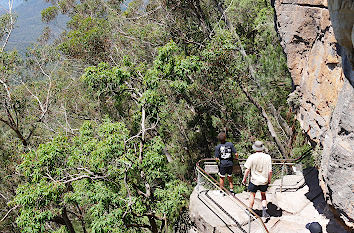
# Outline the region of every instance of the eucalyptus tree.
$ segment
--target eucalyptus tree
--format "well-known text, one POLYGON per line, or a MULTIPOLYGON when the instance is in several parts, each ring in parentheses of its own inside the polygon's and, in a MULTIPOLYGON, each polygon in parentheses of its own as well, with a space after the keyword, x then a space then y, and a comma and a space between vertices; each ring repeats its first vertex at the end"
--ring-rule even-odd
POLYGON ((174 167, 179 166, 179 161, 174 161, 166 155, 165 145, 158 132, 161 109, 167 98, 158 90, 165 81, 174 88, 181 85, 189 70, 193 70, 194 66, 184 66, 183 61, 188 62, 191 58, 174 55, 175 44, 171 43, 161 48, 152 68, 148 69, 128 63, 122 67, 113 67, 105 63, 87 68, 82 79, 94 96, 98 96, 103 105, 122 106, 130 109, 127 117, 123 115, 115 124, 106 120, 101 124, 87 123, 83 125, 78 136, 71 139, 59 136, 52 141, 25 155, 20 170, 25 179, 25 183, 19 187, 13 205, 21 208, 17 222, 23 232, 36 232, 65 229, 70 232, 141 232, 145 229, 155 232, 160 232, 167 228, 171 228, 182 207, 186 207, 188 195, 190 191, 189 186, 176 175, 174 167), (180 76, 174 76, 179 68, 180 76), (181 63, 174 65, 178 58, 181 63))
POLYGON ((63 231, 72 232, 143 232, 147 230, 154 232, 160 232, 171 224, 178 214, 181 207, 185 205, 190 189, 172 173, 168 162, 163 152, 164 146, 160 137, 155 137, 147 141, 144 145, 142 157, 139 149, 140 139, 131 135, 124 123, 107 121, 98 125, 87 121, 82 127, 78 136, 69 139, 60 135, 52 141, 25 155, 19 170, 23 173, 26 182, 18 188, 14 205, 21 205, 20 214, 16 221, 22 232, 42 232, 46 231, 59 232, 63 231))

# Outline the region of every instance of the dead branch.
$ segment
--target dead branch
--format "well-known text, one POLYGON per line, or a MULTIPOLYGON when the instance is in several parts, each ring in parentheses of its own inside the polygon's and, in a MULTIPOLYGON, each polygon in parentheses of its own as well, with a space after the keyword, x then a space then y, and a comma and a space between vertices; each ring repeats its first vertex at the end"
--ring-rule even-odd
POLYGON ((15 0, 9 0, 8 3, 9 8, 8 10, 8 14, 10 17, 10 23, 7 34, 6 38, 2 46, 1 51, 2 52, 3 52, 8 42, 14 28, 14 24, 15 24, 13 15, 12 11, 13 7, 13 1, 15 0))
POLYGON ((89 174, 79 174, 73 175, 69 174, 65 177, 59 180, 55 180, 48 172, 45 174, 47 178, 56 183, 60 183, 65 184, 71 183, 71 182, 87 178, 87 179, 96 180, 106 180, 106 178, 110 175, 106 175, 102 176, 94 174, 93 172, 88 170, 84 168, 78 168, 78 170, 83 170, 88 171, 89 174))
POLYGON ((0 195, 5 201, 9 200, 5 197, 5 194, 4 196, 1 192, 0 195))
POLYGON ((1 79, 0 80, 1 85, 2 84, 4 88, 7 93, 7 95, 10 102, 11 100, 11 95, 10 90, 6 83, 6 82, 1 79))
POLYGON ((96 176, 91 176, 84 174, 85 175, 78 176, 74 178, 64 181, 63 180, 63 184, 71 183, 71 182, 79 180, 86 178, 93 180, 99 180, 97 179, 105 180, 106 177, 107 179, 108 175, 103 176, 99 176, 95 175, 96 176))
POLYGON ((163 150, 164 153, 169 163, 173 162, 174 160, 168 151, 167 147, 165 146, 163 150))
POLYGON ((19 207, 17 204, 16 206, 15 206, 8 211, 5 215, 0 221, 1 222, 3 222, 8 216, 11 212, 19 207))

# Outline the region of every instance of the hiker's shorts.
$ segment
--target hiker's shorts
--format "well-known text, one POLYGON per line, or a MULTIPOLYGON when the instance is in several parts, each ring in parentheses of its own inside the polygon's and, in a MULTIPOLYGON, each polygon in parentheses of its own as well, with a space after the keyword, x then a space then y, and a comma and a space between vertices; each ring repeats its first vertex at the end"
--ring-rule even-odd
POLYGON ((268 184, 264 185, 254 185, 254 184, 250 182, 248 188, 249 191, 255 193, 259 190, 262 192, 266 192, 268 187, 268 184))
POLYGON ((226 167, 220 166, 219 169, 219 176, 222 177, 222 178, 226 176, 227 173, 229 177, 232 176, 233 167, 231 166, 226 167))

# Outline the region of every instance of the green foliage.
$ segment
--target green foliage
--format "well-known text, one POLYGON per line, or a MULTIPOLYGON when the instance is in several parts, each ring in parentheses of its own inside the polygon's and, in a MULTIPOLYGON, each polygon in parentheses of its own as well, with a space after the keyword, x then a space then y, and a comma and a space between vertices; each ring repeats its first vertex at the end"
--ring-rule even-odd
POLYGON ((12 51, 6 52, 8 51, 3 51, 1 52, 0 53, 0 72, 2 73, 3 77, 3 79, 6 78, 8 79, 8 76, 13 74, 17 72, 19 67, 23 62, 17 51, 12 51))
MULTIPOLYGON (((122 13, 120 0, 106 1, 94 0, 80 1, 62 0, 53 2, 53 6, 42 12, 43 21, 50 22, 61 12, 69 16, 68 29, 52 46, 41 46, 29 51, 27 59, 23 59, 14 51, 0 53, 0 70, 2 77, 11 87, 12 100, 0 105, 0 117, 7 117, 6 106, 12 106, 11 114, 18 117, 19 132, 26 136, 33 132, 27 146, 23 146, 15 131, 5 125, 0 126, 0 188, 11 194, 17 188, 15 200, 7 207, 4 200, 0 201, 4 210, 19 204, 19 212, 14 211, 6 223, 8 227, 18 213, 17 224, 22 232, 67 232, 72 228, 79 232, 125 232, 138 232, 157 231, 154 226, 161 228, 166 217, 170 227, 177 220, 182 207, 186 207, 191 183, 193 183, 195 162, 204 157, 213 157, 218 132, 227 128, 229 141, 233 142, 242 158, 247 158, 253 141, 257 139, 264 140, 273 154, 278 154, 259 109, 245 95, 241 86, 246 87, 252 97, 272 116, 269 105, 274 105, 290 126, 294 122, 285 101, 291 87, 291 81, 287 72, 286 61, 273 26, 273 9, 263 0, 226 1, 222 4, 228 10, 225 14, 240 38, 229 28, 215 5, 215 1, 193 2, 175 0, 163 2, 152 0, 147 3, 140 0, 132 1, 122 13), (251 64, 255 69, 255 78, 250 78, 247 60, 240 52, 241 42, 251 64), (44 118, 39 119, 41 107, 34 95, 43 103, 49 98, 49 108, 44 118), (17 169, 21 176, 15 175, 15 165, 22 163, 17 169), (22 184, 18 187, 10 182, 18 184, 20 179, 22 184), (49 96, 48 91, 49 81, 51 89, 49 96)), ((289 150, 295 157, 305 151, 306 139, 298 133, 289 150)), ((8 25, 8 16, 2 16, 0 25, 8 25)), ((1 87, 1 97, 6 97, 6 90, 1 87)), ((1 31, 1 37, 7 35, 5 31, 1 31)), ((301 131, 296 125, 296 133, 301 131)))
POLYGON ((7 12, 6 13, 2 13, 0 16, 0 41, 3 41, 9 34, 9 33, 13 27, 14 24, 16 20, 16 16, 13 14, 11 14, 7 12))
MULTIPOLYGON (((57 50, 52 47, 38 47, 28 51, 26 57, 22 56, 15 51, 5 51, 0 53, 0 65, 1 81, 5 83, 0 85, 0 168, 0 191, 2 195, 0 199, 0 206, 1 218, 14 206, 7 206, 16 192, 17 185, 23 181, 16 171, 16 166, 22 162, 20 155, 26 152, 31 148, 36 148, 40 144, 47 141, 59 132, 68 133, 73 131, 70 127, 76 127, 82 124, 82 115, 84 118, 96 116, 91 107, 94 103, 88 103, 85 95, 81 95, 82 88, 75 88, 76 82, 72 79, 68 79, 75 71, 67 71, 68 65, 59 61, 57 50)), ((5 220, 0 223, 0 232, 6 232, 10 231, 19 232, 14 219, 18 213, 16 207, 9 214, 5 220)), ((34 175, 38 175, 38 170, 34 170, 34 175)))
POLYGON ((128 68, 126 67, 121 68, 117 67, 112 67, 106 63, 101 63, 97 66, 92 66, 85 69, 85 73, 82 75, 81 79, 85 86, 90 88, 90 93, 97 97, 100 101, 100 105, 101 105, 104 112, 108 114, 114 119, 118 118, 120 116, 127 116, 127 113, 129 113, 129 109, 132 111, 138 111, 134 108, 130 108, 132 104, 130 100, 129 89, 126 83, 130 80, 132 75, 128 68))
POLYGON ((166 184, 165 189, 160 188, 155 191, 156 197, 160 201, 156 202, 156 206, 159 210, 162 216, 166 216, 168 220, 169 219, 173 219, 175 220, 179 216, 181 208, 181 206, 187 206, 188 202, 187 203, 188 196, 185 195, 191 191, 189 191, 187 186, 182 182, 178 180, 174 180, 166 184))
POLYGON ((46 22, 47 23, 52 20, 56 17, 57 17, 58 13, 58 8, 56 6, 52 6, 50 7, 49 7, 45 9, 41 12, 42 21, 46 22))
POLYGON ((131 221, 142 224, 147 223, 147 218, 136 216, 151 213, 162 218, 165 214, 171 222, 175 219, 181 207, 186 205, 186 198, 190 192, 185 183, 178 181, 167 165, 166 158, 162 152, 164 146, 160 137, 155 137, 145 145, 143 158, 140 162, 135 151, 135 140, 128 140, 129 132, 123 123, 114 123, 107 121, 99 126, 87 121, 80 130, 80 134, 70 140, 62 136, 57 137, 47 144, 41 145, 38 149, 24 155, 19 170, 27 181, 17 189, 17 194, 13 203, 21 206, 20 214, 17 221, 23 232, 42 232, 50 229, 46 228, 50 225, 55 229, 51 222, 59 222, 60 218, 65 218, 64 209, 73 214, 68 215, 73 224, 78 224, 79 220, 76 216, 81 216, 86 222, 85 227, 93 232, 124 232, 125 227, 129 227, 131 221), (147 180, 152 186, 153 194, 146 196, 139 192, 144 192, 144 184, 147 180), (145 172, 146 176, 142 181, 141 172, 145 172))
POLYGON ((75 58, 82 58, 88 61, 93 64, 97 64, 98 62, 103 61, 106 57, 108 53, 107 51, 109 47, 108 42, 107 30, 109 29, 107 22, 103 19, 96 19, 89 17, 83 19, 79 16, 75 16, 69 23, 68 26, 74 29, 66 35, 66 40, 60 44, 59 48, 66 55, 75 58))
POLYGON ((116 67, 110 68, 108 64, 104 63, 100 63, 97 67, 90 67, 86 69, 85 73, 82 77, 84 83, 93 89, 98 91, 98 95, 105 94, 111 94, 117 92, 126 88, 125 82, 130 76, 129 72, 123 70, 116 67))

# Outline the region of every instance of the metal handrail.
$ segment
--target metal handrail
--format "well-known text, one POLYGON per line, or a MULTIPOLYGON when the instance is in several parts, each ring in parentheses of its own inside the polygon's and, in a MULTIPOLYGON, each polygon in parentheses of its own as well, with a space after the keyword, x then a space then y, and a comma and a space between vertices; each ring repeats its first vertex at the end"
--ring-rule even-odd
MULTIPOLYGON (((272 162, 274 161, 283 163, 284 162, 296 163, 302 160, 311 154, 309 152, 313 150, 313 148, 310 148, 298 157, 293 159, 276 159, 272 158, 272 162)), ((242 158, 238 158, 239 161, 246 161, 247 159, 242 158)))
POLYGON ((201 162, 210 161, 216 161, 216 159, 214 158, 204 158, 206 159, 202 159, 197 162, 196 167, 197 171, 201 173, 205 178, 209 180, 211 184, 212 184, 218 189, 229 195, 229 197, 232 197, 232 200, 236 201, 239 206, 243 207, 244 212, 245 211, 248 211, 248 213, 251 213, 255 219, 256 220, 258 221, 263 229, 266 233, 270 233, 269 232, 267 228, 261 218, 250 208, 239 199, 235 196, 230 193, 225 187, 221 187, 219 183, 202 168, 201 168, 200 164, 201 162))
MULTIPOLYGON (((259 222, 261 227, 262 227, 265 232, 269 233, 268 229, 267 228, 261 218, 250 208, 246 205, 239 199, 235 196, 230 193, 225 187, 220 187, 220 184, 202 168, 201 168, 200 164, 201 162, 212 161, 217 161, 217 159, 213 158, 204 158, 206 159, 202 159, 197 162, 196 167, 197 171, 207 179, 212 184, 218 189, 225 193, 230 197, 232 197, 232 200, 236 201, 238 205, 243 207, 242 208, 246 211, 247 209, 249 217, 251 218, 250 214, 254 215, 252 217, 259 222)), ((296 158, 292 159, 272 159, 272 164, 275 165, 282 165, 282 171, 281 178, 280 191, 282 191, 283 178, 284 174, 284 166, 289 165, 287 166, 291 166, 301 161, 305 158, 310 155, 311 148, 304 153, 300 156, 296 158)), ((240 163, 240 165, 245 162, 248 159, 237 158, 240 163)), ((249 231, 250 233, 250 228, 249 231)))
MULTIPOLYGON (((284 168, 286 168, 286 166, 292 166, 299 163, 300 162, 305 158, 311 155, 310 151, 311 152, 313 148, 310 148, 298 157, 293 159, 276 159, 272 158, 271 161, 272 161, 272 165, 282 165, 281 176, 280 174, 281 179, 280 188, 280 192, 282 192, 283 181, 284 175, 284 168)), ((240 162, 240 166, 243 163, 245 163, 247 159, 239 158, 238 157, 238 161, 240 162)), ((273 186, 271 183, 270 186, 273 186)), ((274 176, 274 171, 273 174, 274 176)))

